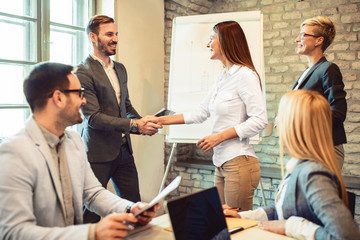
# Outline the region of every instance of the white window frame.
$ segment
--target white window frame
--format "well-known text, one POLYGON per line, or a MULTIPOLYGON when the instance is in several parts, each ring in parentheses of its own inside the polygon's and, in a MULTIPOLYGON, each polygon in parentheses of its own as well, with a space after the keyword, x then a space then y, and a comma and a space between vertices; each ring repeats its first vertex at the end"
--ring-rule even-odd
MULTIPOLYGON (((13 14, 0 11, 0 22, 11 22, 16 24, 15 20, 22 20, 31 23, 35 23, 36 34, 34 35, 35 39, 23 42, 28 42, 33 45, 27 45, 25 54, 29 55, 31 53, 31 48, 36 45, 36 51, 33 60, 19 60, 7 59, 0 55, 0 64, 7 65, 19 65, 25 67, 27 72, 37 63, 50 60, 50 27, 53 26, 63 28, 65 33, 66 30, 82 31, 86 32, 86 22, 82 27, 52 22, 50 22, 50 0, 35 0, 36 16, 32 17, 13 14)), ((5 104, 0 101, 0 112, 5 109, 24 109, 27 118, 30 114, 30 110, 27 103, 23 103, 5 104)), ((73 63, 66 63, 72 65, 79 64, 87 53, 81 50, 85 49, 79 46, 75 46, 73 50, 69 48, 69 51, 74 51, 78 50, 83 52, 80 54, 75 54, 78 59, 72 59, 73 63)), ((86 0, 89 7, 88 10, 87 19, 94 15, 95 12, 96 0, 86 0)), ((30 37, 31 27, 28 32, 26 30, 26 37, 30 37)), ((86 36, 83 40, 82 44, 86 44, 87 39, 86 36)), ((78 4, 81 1, 73 0, 73 4, 78 4)), ((0 143, 1 143, 3 136, 0 136, 0 143)), ((77 36, 78 40, 83 37, 77 36)), ((31 1, 28 1, 29 5, 31 5, 31 1)), ((80 44, 79 40, 76 44, 80 44)), ((29 59, 28 55, 25 59, 29 59)), ((81 8, 79 5, 77 9, 81 8)), ((10 2, 6 4, 11 4, 10 2)))

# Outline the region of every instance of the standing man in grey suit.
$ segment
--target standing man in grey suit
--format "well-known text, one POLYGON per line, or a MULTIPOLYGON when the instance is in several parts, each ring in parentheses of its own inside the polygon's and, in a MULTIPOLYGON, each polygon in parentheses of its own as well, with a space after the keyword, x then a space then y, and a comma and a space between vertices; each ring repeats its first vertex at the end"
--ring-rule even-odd
MULTIPOLYGON (((116 26, 112 18, 102 15, 98 15, 90 19, 87 28, 87 32, 93 48, 93 52, 79 65, 76 74, 85 90, 87 100, 87 104, 83 107, 82 111, 85 117, 82 134, 87 149, 88 159, 96 176, 105 188, 111 178, 116 193, 121 197, 135 202, 140 200, 138 177, 137 170, 134 161, 131 143, 129 133, 148 135, 152 135, 156 133, 161 126, 147 121, 139 115, 132 105, 129 96, 127 84, 127 74, 124 65, 119 62, 111 60, 110 56, 115 55, 118 41, 116 26)), ((84 222, 97 222, 101 218, 85 210, 84 215, 84 222)))
POLYGON ((155 214, 154 210, 149 211, 139 218, 127 213, 137 213, 140 205, 121 198, 103 188, 94 175, 87 160, 85 146, 79 134, 65 129, 69 126, 83 122, 80 112, 81 107, 85 104, 84 91, 75 75, 71 73, 72 66, 56 63, 45 63, 36 65, 24 82, 24 92, 33 114, 25 123, 25 128, 15 135, 5 140, 0 146, 0 239, 4 240, 13 239, 31 240, 38 239, 69 239, 80 240, 123 239, 130 228, 124 222, 147 224, 155 214), (105 218, 96 224, 83 224, 83 205, 105 218))
POLYGON ((336 33, 334 24, 328 17, 316 17, 305 20, 301 25, 301 31, 295 41, 298 45, 297 52, 299 55, 303 55, 307 57, 309 66, 302 74, 294 86, 292 90, 303 89, 316 91, 323 95, 328 101, 331 107, 332 113, 332 121, 333 141, 338 162, 341 170, 344 162, 344 148, 343 146, 346 142, 346 136, 344 126, 344 122, 346 118, 347 109, 346 94, 344 90, 344 85, 339 67, 335 64, 328 61, 324 56, 324 52, 334 40, 336 33))

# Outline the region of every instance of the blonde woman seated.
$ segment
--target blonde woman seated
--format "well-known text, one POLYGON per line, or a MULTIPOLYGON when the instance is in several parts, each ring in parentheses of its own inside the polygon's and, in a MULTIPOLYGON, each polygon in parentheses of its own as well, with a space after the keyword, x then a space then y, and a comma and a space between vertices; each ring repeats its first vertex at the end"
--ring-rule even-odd
POLYGON ((280 140, 280 146, 284 146, 286 151, 291 157, 286 166, 288 174, 279 187, 275 200, 275 207, 261 208, 253 211, 237 212, 229 209, 224 204, 224 211, 225 215, 260 221, 258 225, 262 229, 300 239, 360 239, 359 228, 347 207, 348 202, 347 193, 335 153, 332 138, 332 119, 330 106, 327 100, 317 92, 306 90, 294 90, 283 96, 280 102, 277 128, 280 140))

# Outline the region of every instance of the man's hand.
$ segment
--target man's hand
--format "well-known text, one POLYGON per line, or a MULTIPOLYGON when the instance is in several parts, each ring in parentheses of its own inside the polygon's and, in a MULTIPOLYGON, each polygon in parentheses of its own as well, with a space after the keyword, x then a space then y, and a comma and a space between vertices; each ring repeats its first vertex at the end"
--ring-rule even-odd
POLYGON ((95 225, 95 239, 97 240, 118 239, 122 239, 126 236, 128 231, 133 229, 133 227, 128 227, 127 223, 134 224, 138 221, 133 214, 118 213, 120 214, 111 214, 102 219, 102 220, 95 225))
POLYGON ((259 222, 258 224, 259 228, 268 231, 273 232, 273 233, 285 235, 285 226, 286 220, 272 220, 274 221, 269 221, 259 222))
MULTIPOLYGON (((156 204, 155 206, 149 209, 136 217, 138 221, 138 224, 143 225, 145 225, 149 223, 152 219, 152 218, 156 216, 156 212, 154 211, 160 207, 159 204, 156 204)), ((148 205, 147 203, 139 202, 138 202, 131 208, 131 212, 134 214, 142 209, 142 208, 147 206, 148 205)))
POLYGON ((157 123, 156 120, 156 118, 151 116, 147 116, 140 119, 136 120, 137 126, 139 133, 145 135, 149 135, 151 136, 158 132, 158 129, 163 127, 162 126, 162 125, 157 123))

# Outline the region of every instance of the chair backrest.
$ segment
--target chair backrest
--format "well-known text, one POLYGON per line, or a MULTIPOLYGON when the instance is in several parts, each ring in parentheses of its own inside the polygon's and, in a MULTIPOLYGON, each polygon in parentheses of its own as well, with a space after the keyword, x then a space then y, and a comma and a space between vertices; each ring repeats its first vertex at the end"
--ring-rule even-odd
POLYGON ((355 204, 356 198, 355 193, 347 191, 348 197, 348 207, 354 219, 355 211, 355 204))

